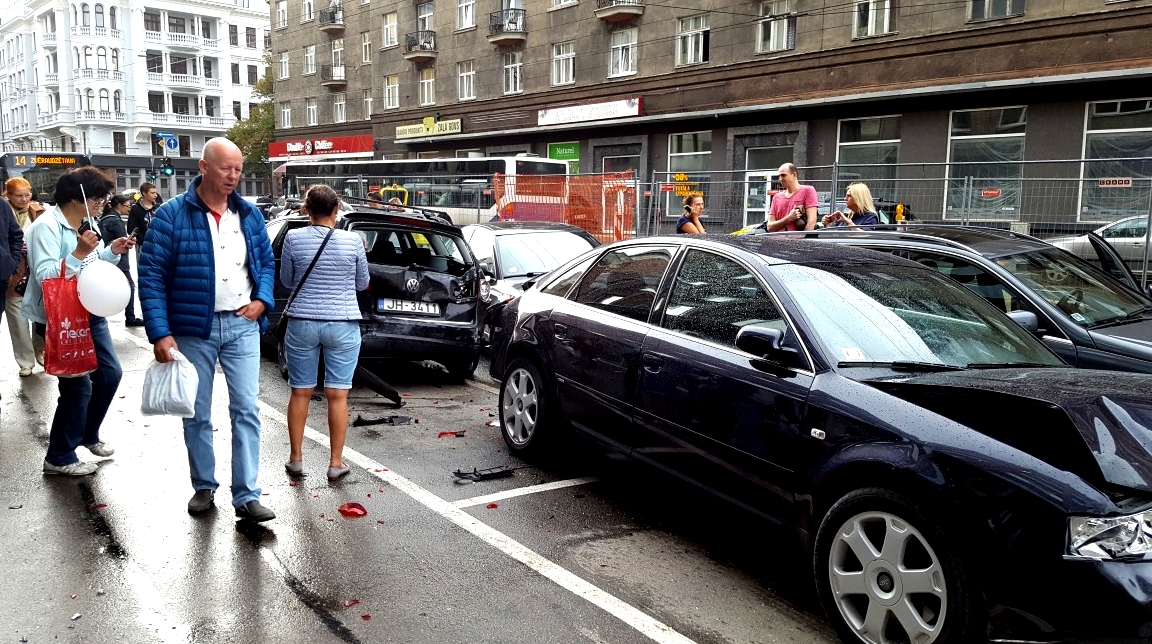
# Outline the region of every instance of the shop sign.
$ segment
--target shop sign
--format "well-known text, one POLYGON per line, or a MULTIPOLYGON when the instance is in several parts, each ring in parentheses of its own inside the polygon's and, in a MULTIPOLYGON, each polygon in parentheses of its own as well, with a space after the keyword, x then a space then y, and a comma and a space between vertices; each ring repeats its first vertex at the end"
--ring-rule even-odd
POLYGON ((395 139, 403 139, 458 134, 462 132, 462 120, 458 119, 443 121, 436 121, 434 117, 428 117, 421 123, 397 126, 395 139))
POLYGON ((372 135, 341 137, 321 137, 312 139, 281 141, 270 142, 268 148, 270 160, 288 160, 296 158, 320 158, 372 156, 374 151, 372 135))
POLYGON ((641 97, 631 98, 607 102, 577 105, 539 110, 538 115, 538 125, 556 125, 588 121, 617 119, 639 115, 641 110, 641 97))
POLYGON ((1124 177, 1122 178, 1100 178, 1098 181, 1098 187, 1132 187, 1133 181, 1131 177, 1124 177))

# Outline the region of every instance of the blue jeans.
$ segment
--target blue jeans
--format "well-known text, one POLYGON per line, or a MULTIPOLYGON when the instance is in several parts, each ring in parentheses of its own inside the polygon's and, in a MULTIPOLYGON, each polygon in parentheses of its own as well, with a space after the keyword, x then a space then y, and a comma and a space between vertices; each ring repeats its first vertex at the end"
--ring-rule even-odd
POLYGON ((259 324, 230 311, 213 314, 209 339, 186 336, 173 336, 180 350, 196 368, 199 381, 195 404, 195 417, 183 419, 184 436, 188 454, 192 485, 195 490, 215 490, 218 486, 215 476, 215 458, 213 446, 212 403, 215 368, 218 361, 223 371, 228 391, 232 436, 232 471, 231 488, 233 505, 237 507, 261 497, 261 490, 256 485, 260 451, 260 423, 258 407, 260 363, 259 342, 259 324))
POLYGON ((323 348, 325 370, 324 387, 335 389, 350 389, 357 364, 361 342, 360 326, 358 321, 316 320, 289 318, 284 340, 290 387, 304 389, 316 387, 320 352, 323 348))
MULTIPOLYGON (((113 346, 106 318, 90 315, 90 332, 94 342, 98 368, 88 375, 76 377, 58 377, 59 399, 51 427, 46 461, 53 465, 62 466, 77 462, 76 448, 81 445, 90 445, 100 442, 99 430, 118 388, 122 375, 122 370, 113 346)), ((45 325, 36 323, 33 331, 42 337, 46 330, 45 325)))

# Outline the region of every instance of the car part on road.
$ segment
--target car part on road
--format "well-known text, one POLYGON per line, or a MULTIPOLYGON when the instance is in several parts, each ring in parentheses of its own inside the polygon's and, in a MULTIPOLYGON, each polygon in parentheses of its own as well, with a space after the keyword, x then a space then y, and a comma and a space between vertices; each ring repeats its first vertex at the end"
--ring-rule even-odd
POLYGON ((398 407, 402 406, 403 402, 398 391, 384 380, 361 365, 358 365, 353 376, 353 383, 362 385, 369 388, 393 402, 398 407))
POLYGON ((357 415, 356 419, 352 422, 352 426, 359 426, 380 425, 385 424, 394 426, 411 424, 411 417, 394 415, 375 419, 366 419, 359 415, 357 415))
POLYGON ((517 467, 504 465, 480 470, 475 468, 470 472, 466 472, 461 469, 454 470, 453 474, 456 478, 456 483, 476 482, 480 481, 512 477, 517 469, 524 469, 531 466, 521 466, 517 467))

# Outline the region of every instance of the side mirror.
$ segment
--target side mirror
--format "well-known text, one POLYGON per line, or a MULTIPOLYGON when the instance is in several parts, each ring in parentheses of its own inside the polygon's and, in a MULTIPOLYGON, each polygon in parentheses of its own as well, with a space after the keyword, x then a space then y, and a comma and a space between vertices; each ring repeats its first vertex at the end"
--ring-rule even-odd
POLYGON ((1010 318, 1025 330, 1032 333, 1036 333, 1039 328, 1039 323, 1038 318, 1035 313, 1023 310, 1017 310, 1006 313, 1010 318))
POLYGON ((736 347, 743 351, 757 356, 769 361, 789 366, 794 364, 798 353, 795 349, 783 346, 784 330, 755 326, 745 326, 738 332, 735 341, 736 347))

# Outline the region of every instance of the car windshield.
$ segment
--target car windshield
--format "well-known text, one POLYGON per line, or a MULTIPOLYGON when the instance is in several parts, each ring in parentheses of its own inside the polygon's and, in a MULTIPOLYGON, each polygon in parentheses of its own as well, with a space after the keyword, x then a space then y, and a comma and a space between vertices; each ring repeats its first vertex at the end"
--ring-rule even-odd
POLYGON ((572 258, 591 249, 593 245, 586 239, 570 232, 562 231, 546 231, 537 233, 529 233, 497 236, 495 241, 497 261, 501 280, 548 272, 572 258))
POLYGON ((1045 249, 999 257, 994 260, 1002 267, 1013 274, 1035 293, 1063 311, 1080 326, 1090 327, 1120 320, 1146 309, 1147 303, 1092 266, 1057 249, 1045 249))
POLYGON ((788 264, 771 268, 785 286, 827 354, 842 366, 900 363, 915 363, 961 367, 977 365, 1060 365, 1064 364, 1034 337, 981 298, 931 271, 895 265, 810 265, 788 264))

